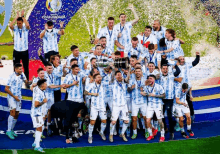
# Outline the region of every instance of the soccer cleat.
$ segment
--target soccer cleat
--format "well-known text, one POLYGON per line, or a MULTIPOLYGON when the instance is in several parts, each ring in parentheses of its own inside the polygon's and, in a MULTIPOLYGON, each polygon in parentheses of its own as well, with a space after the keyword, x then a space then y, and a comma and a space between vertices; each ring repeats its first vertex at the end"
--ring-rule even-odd
POLYGON ((149 137, 149 133, 147 132, 145 132, 145 138, 147 139, 149 137))
POLYGON ((113 142, 113 135, 109 135, 109 141, 112 142, 113 142))
POLYGON ((16 137, 19 135, 15 134, 15 132, 13 130, 11 131, 13 136, 16 137))
POLYGON ((101 135, 102 140, 106 140, 106 136, 102 133, 99 132, 100 137, 101 135))
POLYGON ((128 141, 125 135, 124 134, 122 135, 121 133, 120 137, 122 137, 123 141, 127 142, 128 141))
POLYGON ((44 153, 46 152, 42 150, 44 149, 40 147, 36 148, 35 146, 34 150, 37 151, 42 152, 40 153, 44 153))
POLYGON ((160 142, 164 142, 165 141, 165 137, 160 137, 159 143, 160 142))
POLYGON ((89 143, 92 144, 92 137, 89 137, 88 140, 89 143))
POLYGON ((145 140, 149 141, 155 138, 153 137, 155 136, 150 136, 145 140))
POLYGON ((189 137, 185 132, 181 132, 182 137, 186 138, 187 140, 189 137))
POLYGON ((15 139, 12 133, 12 131, 7 131, 6 134, 10 139, 14 140, 15 139))
POLYGON ((193 134, 192 130, 188 130, 188 132, 191 138, 192 137, 194 136, 194 132, 193 134))
POLYGON ((36 146, 36 144, 34 142, 32 145, 32 148, 35 148, 36 146))
POLYGON ((158 131, 157 129, 152 129, 153 133, 153 136, 156 136, 158 131))
POLYGON ((137 134, 133 134, 131 138, 132 139, 136 139, 137 138, 137 134))

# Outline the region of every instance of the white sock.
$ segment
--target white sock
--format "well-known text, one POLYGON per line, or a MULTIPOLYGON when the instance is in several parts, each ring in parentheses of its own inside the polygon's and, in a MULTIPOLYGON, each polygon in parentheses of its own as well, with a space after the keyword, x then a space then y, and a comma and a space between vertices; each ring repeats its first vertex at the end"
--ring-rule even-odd
POLYGON ((181 128, 180 126, 180 128, 181 132, 185 132, 184 129, 184 127, 181 128))
POLYGON ((187 130, 191 130, 191 125, 187 125, 187 130))
POLYGON ((154 128, 157 129, 158 129, 158 121, 154 121, 154 128))
POLYGON ((13 121, 14 117, 10 115, 9 114, 8 121, 8 130, 6 131, 11 131, 12 129, 13 121))
POLYGON ((104 134, 104 132, 106 128, 106 123, 101 123, 101 129, 100 133, 104 134))
POLYGON ((92 133, 94 128, 94 125, 89 124, 89 137, 92 137, 92 133))
POLYGON ((153 135, 152 132, 152 128, 148 127, 150 128, 147 128, 148 131, 151 137, 153 135))
POLYGON ((45 127, 43 124, 42 129, 42 133, 44 131, 45 127))
POLYGON ((137 129, 135 129, 134 131, 133 129, 133 134, 137 134, 137 129))
POLYGON ((115 125, 112 125, 112 123, 110 123, 110 135, 113 135, 113 133, 115 129, 115 125))
POLYGON ((13 130, 17 121, 17 119, 13 119, 12 129, 11 127, 12 131, 13 130))
POLYGON ((161 130, 161 137, 164 137, 165 131, 163 127, 161 130))
POLYGON ((42 132, 38 131, 36 131, 35 138, 36 148, 40 147, 40 143, 42 132))
POLYGON ((128 125, 127 123, 123 123, 123 125, 121 133, 123 135, 127 129, 128 125))
POLYGON ((145 128, 145 122, 143 118, 141 118, 141 122, 143 127, 144 130, 145 128))

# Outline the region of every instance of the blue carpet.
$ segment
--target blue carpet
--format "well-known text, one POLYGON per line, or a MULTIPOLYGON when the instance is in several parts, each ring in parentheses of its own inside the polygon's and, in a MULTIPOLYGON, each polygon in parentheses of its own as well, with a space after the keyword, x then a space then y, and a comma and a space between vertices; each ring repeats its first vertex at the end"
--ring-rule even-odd
MULTIPOLYGON (((123 142, 121 138, 117 136, 114 136, 114 142, 110 143, 108 139, 108 135, 105 136, 107 136, 107 140, 106 141, 102 141, 100 136, 98 134, 94 134, 93 137, 93 143, 89 144, 87 140, 88 138, 88 134, 85 135, 80 138, 78 143, 68 144, 65 143, 65 137, 59 136, 46 137, 41 143, 42 148, 57 148, 76 147, 97 146, 121 145, 124 144, 144 144, 149 143, 158 142, 159 140, 160 133, 156 136, 154 140, 150 141, 146 141, 143 135, 143 132, 138 132, 138 136, 137 139, 133 140, 129 138, 127 142, 123 142)), ((4 121, 0 121, 0 149, 31 149, 31 146, 34 141, 33 134, 32 134, 34 129, 33 128, 32 123, 26 123, 19 121, 17 123, 15 129, 19 132, 18 136, 15 140, 11 140, 5 135, 6 125, 7 127, 7 122, 5 119, 4 121)), ((211 122, 206 122, 196 123, 192 124, 192 129, 196 135, 192 138, 204 138, 216 136, 220 135, 220 130, 219 132, 220 125, 220 121, 209 121, 211 122)), ((175 132, 175 140, 178 140, 183 139, 180 134, 180 132, 175 132)), ((169 133, 167 133, 165 137, 167 141, 169 138, 169 133)), ((108 128, 106 134, 109 134, 108 128)), ((44 134, 46 134, 45 131, 44 134)))

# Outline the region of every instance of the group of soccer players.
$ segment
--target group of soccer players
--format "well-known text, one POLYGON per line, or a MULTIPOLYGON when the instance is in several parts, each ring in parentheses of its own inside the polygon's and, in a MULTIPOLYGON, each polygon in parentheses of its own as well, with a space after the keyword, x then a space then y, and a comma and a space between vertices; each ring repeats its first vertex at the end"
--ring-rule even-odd
MULTIPOLYGON (((130 126, 134 130, 131 139, 137 139, 137 128, 142 126, 145 131, 145 136, 147 141, 151 141, 160 129, 160 142, 165 141, 165 131, 169 131, 163 114, 167 113, 169 124, 170 140, 174 140, 174 126, 181 131, 181 134, 185 139, 195 135, 191 128, 191 122, 194 118, 194 114, 192 102, 192 87, 189 80, 190 69, 198 64, 200 59, 200 53, 196 51, 196 57, 194 61, 189 63, 185 62, 184 53, 181 46, 184 42, 176 37, 175 31, 161 26, 159 20, 155 20, 152 27, 148 26, 136 37, 131 38, 131 34, 132 26, 138 22, 139 18, 133 5, 129 5, 129 9, 133 12, 135 19, 130 22, 126 22, 126 15, 122 13, 119 17, 120 23, 114 25, 114 17, 108 17, 108 25, 100 30, 94 42, 95 46, 86 55, 79 52, 79 48, 75 45, 71 46, 71 50, 72 54, 67 58, 65 65, 60 64, 60 57, 58 54, 57 39, 56 41, 57 34, 64 35, 63 22, 60 30, 53 28, 53 23, 49 20, 40 36, 44 41, 44 51, 45 57, 41 57, 41 48, 37 53, 44 64, 46 70, 39 68, 37 72, 39 76, 33 80, 31 87, 33 94, 33 98, 31 112, 31 116, 34 128, 36 128, 35 137, 35 141, 32 146, 38 151, 44 152, 40 145, 45 120, 47 119, 47 130, 50 134, 50 127, 53 116, 53 108, 57 108, 56 104, 61 101, 61 89, 65 89, 67 104, 81 103, 86 105, 90 119, 88 130, 88 142, 92 144, 93 140, 92 134, 98 115, 101 122, 99 133, 102 139, 106 141, 105 131, 107 123, 108 109, 110 112, 110 124, 109 141, 113 143, 113 136, 117 134, 116 124, 119 122, 119 134, 125 142, 129 140, 126 138, 130 136, 130 126), (122 57, 128 57, 130 62, 129 68, 116 68, 113 61, 122 57), (106 67, 99 67, 95 63, 103 59, 110 61, 110 65, 106 67), (185 132, 184 127, 184 115, 186 115, 188 136, 185 132), (116 44, 117 51, 113 52, 116 44), (60 80, 64 76, 64 82, 60 80), (175 116, 176 122, 173 119, 175 116), (141 124, 139 123, 140 118, 141 124)), ((28 82, 22 70, 22 65, 18 63, 14 65, 15 71, 9 78, 5 90, 8 94, 8 102, 10 110, 7 134, 10 139, 14 139, 18 135, 13 132, 21 107, 21 92, 22 82, 28 82)), ((70 136, 66 133, 66 143, 71 143, 70 136)), ((79 113, 79 128, 81 129, 82 121, 79 113)), ((14 29, 20 34, 18 26, 14 29)))

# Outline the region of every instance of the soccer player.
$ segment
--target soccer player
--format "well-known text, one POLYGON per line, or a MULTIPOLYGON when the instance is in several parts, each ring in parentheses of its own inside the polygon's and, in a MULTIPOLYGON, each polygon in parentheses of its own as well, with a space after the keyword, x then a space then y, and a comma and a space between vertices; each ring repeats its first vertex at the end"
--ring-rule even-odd
POLYGON ((159 141, 161 142, 165 141, 165 138, 164 133, 165 135, 164 125, 162 120, 163 116, 162 106, 163 104, 162 99, 165 98, 165 94, 164 90, 162 86, 156 83, 155 84, 156 77, 153 75, 149 75, 146 82, 146 86, 144 88, 144 92, 142 92, 140 93, 144 96, 148 96, 148 102, 147 111, 146 119, 147 117, 146 123, 147 121, 147 126, 148 132, 150 135, 147 139, 147 141, 154 139, 153 132, 152 134, 151 118, 153 117, 154 111, 155 113, 157 118, 160 125, 161 132, 161 136, 159 141))
MULTIPOLYGON (((129 82, 128 91, 131 91, 132 107, 132 116, 133 132, 133 136, 130 138, 135 139, 136 139, 137 135, 137 117, 139 110, 140 110, 144 120, 146 121, 146 116, 147 100, 146 96, 141 95, 141 91, 143 91, 143 87, 145 86, 145 82, 146 80, 143 76, 141 68, 135 68, 135 78, 132 78, 129 82)), ((147 128, 145 131, 145 137, 148 138, 146 137, 147 133, 147 128)), ((145 127, 147 127, 146 122, 145 123, 145 127)))
POLYGON ((105 101, 104 103, 105 95, 104 86, 102 83, 102 78, 100 74, 95 74, 97 75, 94 75, 95 82, 91 84, 88 88, 88 89, 85 90, 84 94, 87 95, 91 95, 91 106, 90 117, 89 134, 88 141, 91 145, 93 139, 92 136, 92 134, 98 114, 101 120, 101 129, 99 133, 103 140, 106 140, 104 133, 106 126, 106 118, 107 120, 105 101))
POLYGON ((114 26, 113 31, 114 34, 113 34, 115 38, 114 37, 115 44, 117 47, 117 51, 120 51, 121 53, 121 57, 124 57, 124 50, 130 46, 131 42, 131 29, 139 20, 139 18, 134 8, 133 4, 129 4, 129 7, 128 7, 133 13, 135 17, 135 19, 134 20, 130 22, 126 22, 126 15, 123 13, 122 13, 119 15, 120 21, 121 22, 114 26))
POLYGON ((47 88, 45 92, 46 96, 48 100, 47 105, 48 116, 47 125, 47 130, 48 136, 50 136, 52 132, 51 131, 49 127, 49 126, 51 123, 51 110, 50 112, 51 107, 54 103, 55 102, 54 95, 55 95, 54 90, 56 88, 64 87, 64 85, 56 85, 55 82, 55 76, 53 71, 53 67, 51 63, 47 63, 46 66, 45 78, 47 81, 47 88))
MULTIPOLYGON (((164 104, 163 107, 163 115, 167 110, 167 114, 169 122, 170 140, 173 140, 174 138, 174 123, 172 119, 172 113, 174 97, 174 78, 178 76, 180 74, 180 70, 178 66, 176 64, 175 66, 175 70, 177 70, 173 73, 169 73, 168 70, 168 66, 169 65, 166 64, 162 65, 162 70, 161 68, 162 74, 160 78, 160 84, 164 89, 166 97, 163 99, 162 99, 164 104)), ((165 131, 167 127, 166 125, 165 118, 163 118, 163 120, 165 131)))
POLYGON ((101 29, 98 34, 97 37, 97 39, 95 41, 97 44, 98 42, 99 41, 101 37, 104 37, 102 36, 106 37, 107 45, 106 43, 106 48, 108 48, 112 51, 114 51, 114 38, 113 33, 114 35, 113 31, 114 23, 114 19, 113 17, 109 17, 108 20, 107 26, 101 29))
POLYGON ((43 131, 42 128, 44 125, 44 119, 45 105, 43 104, 47 103, 47 99, 46 96, 45 91, 47 87, 46 79, 40 79, 37 83, 37 87, 34 89, 33 94, 33 98, 31 112, 31 116, 34 128, 36 128, 35 136, 35 140, 32 146, 34 149, 35 150, 44 153, 43 148, 40 147, 40 143, 42 132, 43 131))
POLYGON ((124 141, 128 141, 124 134, 128 126, 129 120, 129 116, 128 118, 129 113, 128 112, 128 108, 126 98, 127 85, 126 84, 127 81, 123 81, 122 73, 120 71, 116 71, 115 73, 115 78, 114 76, 113 74, 112 78, 111 83, 113 95, 113 106, 111 119, 110 128, 110 132, 109 141, 112 142, 113 142, 113 133, 115 129, 116 123, 117 120, 121 112, 121 119, 124 121, 120 137, 122 137, 124 141), (114 77, 115 79, 114 81, 114 77))
POLYGON ((155 50, 155 46, 153 44, 149 44, 148 47, 148 49, 149 53, 145 54, 145 56, 147 59, 147 61, 148 63, 153 62, 159 69, 160 71, 161 63, 161 54, 156 52, 155 50))
POLYGON ((22 16, 19 16, 19 12, 17 12, 17 16, 16 17, 9 25, 10 28, 13 32, 14 30, 14 43, 13 60, 13 64, 15 67, 15 64, 20 63, 20 61, 21 59, 23 64, 24 70, 25 75, 28 81, 29 79, 29 60, 28 43, 28 34, 30 27, 30 26, 27 20, 25 19, 24 14, 24 10, 22 10, 21 15, 22 16), (14 24, 17 20, 17 24, 15 27, 14 24), (25 25, 22 24, 24 23, 25 25))
POLYGON ((43 68, 39 68, 37 71, 38 77, 37 77, 33 79, 32 84, 30 87, 31 91, 33 91, 33 89, 37 86, 37 82, 41 79, 44 79, 44 74, 45 72, 43 68))
POLYGON ((5 90, 7 94, 7 99, 9 107, 10 113, 9 117, 8 118, 8 129, 6 133, 7 136, 11 139, 16 139, 13 137, 17 137, 17 133, 16 135, 13 130, 17 121, 21 107, 21 98, 22 100, 21 90, 23 82, 27 83, 28 82, 24 74, 22 69, 22 65, 20 63, 16 63, 14 67, 15 72, 9 76, 5 90))
POLYGON ((159 20, 157 19, 158 20, 154 20, 152 32, 152 34, 156 37, 157 41, 157 46, 158 46, 157 50, 159 51, 163 51, 165 49, 159 45, 159 43, 160 39, 165 38, 166 28, 162 26, 161 25, 159 20))
POLYGON ((65 65, 69 68, 71 68, 70 63, 71 59, 73 58, 77 59, 79 67, 81 70, 84 70, 84 57, 79 53, 79 49, 78 46, 74 45, 72 46, 71 47, 72 54, 67 58, 67 65, 65 65))
POLYGON ((177 116, 179 117, 179 123, 182 137, 187 138, 189 138, 189 135, 188 137, 184 130, 184 125, 183 123, 184 119, 183 115, 184 113, 187 119, 187 130, 189 134, 191 137, 195 135, 194 134, 191 129, 191 121, 190 112, 188 104, 186 100, 186 96, 188 92, 190 87, 189 87, 187 83, 183 83, 181 88, 180 86, 180 88, 176 89, 175 94, 175 99, 176 97, 175 101, 176 105, 175 107, 177 116))
POLYGON ((185 62, 185 58, 182 56, 179 57, 179 63, 180 63, 179 67, 181 71, 180 75, 178 76, 182 77, 182 80, 180 80, 181 84, 186 83, 188 84, 190 89, 187 94, 186 99, 188 103, 190 110, 190 112, 192 120, 193 121, 195 117, 194 116, 194 110, 192 101, 193 99, 192 92, 192 88, 191 84, 189 80, 190 70, 191 68, 196 66, 199 63, 200 59, 200 52, 196 52, 196 57, 194 61, 192 62, 187 63, 185 62))
POLYGON ((145 51, 147 52, 147 49, 149 44, 153 44, 156 51, 157 47, 157 42, 156 38, 152 33, 152 27, 150 26, 146 26, 143 35, 141 34, 137 35, 137 37, 141 45, 142 44, 143 46, 145 51))
POLYGON ((127 54, 129 58, 133 55, 136 55, 137 56, 137 60, 139 60, 136 62, 141 62, 143 59, 144 53, 143 46, 139 44, 138 38, 137 37, 133 37, 131 41, 131 45, 125 53, 127 53, 127 54))
POLYGON ((85 76, 83 73, 79 73, 79 66, 77 65, 72 65, 71 70, 72 68, 72 73, 69 74, 65 77, 64 82, 65 88, 66 88, 68 93, 68 97, 67 100, 80 103, 84 103, 83 94, 83 85, 85 82, 86 77, 85 76))
POLYGON ((114 48, 112 51, 112 49, 107 47, 106 44, 106 40, 108 39, 104 36, 103 36, 101 37, 100 37, 99 41, 102 48, 102 56, 109 57, 114 53, 114 48))
POLYGON ((45 61, 50 61, 50 56, 59 54, 58 47, 57 39, 58 35, 64 35, 64 29, 63 24, 65 23, 61 22, 60 23, 60 30, 55 28, 54 29, 54 25, 52 21, 47 21, 46 25, 45 23, 45 28, 40 34, 40 38, 43 39, 43 43, 44 57, 47 60, 45 61))

